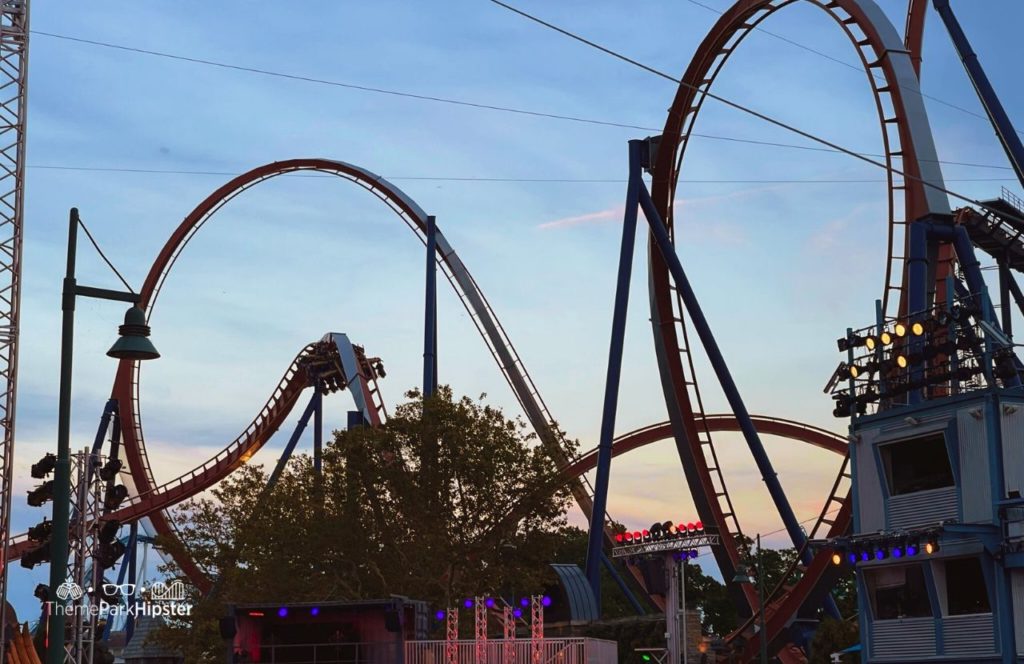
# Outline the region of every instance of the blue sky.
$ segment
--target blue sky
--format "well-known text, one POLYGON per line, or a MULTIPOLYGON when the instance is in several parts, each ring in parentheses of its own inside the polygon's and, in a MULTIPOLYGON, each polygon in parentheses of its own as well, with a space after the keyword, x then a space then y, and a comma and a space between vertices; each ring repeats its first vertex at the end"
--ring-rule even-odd
MULTIPOLYGON (((557 420, 588 449, 597 442, 626 171, 626 141, 649 132, 466 108, 199 65, 36 35, 32 37, 15 530, 21 531, 44 514, 23 504, 29 465, 53 446, 56 426, 60 290, 68 207, 75 206, 129 282, 139 285, 168 234, 201 199, 229 178, 218 175, 125 173, 47 168, 66 167, 239 172, 276 159, 318 155, 353 162, 392 179, 433 215, 485 291, 557 420), (430 177, 613 180, 595 183, 434 181, 430 177)), ((330 331, 344 331, 387 364, 384 394, 392 404, 420 380, 423 249, 396 217, 363 190, 332 178, 279 178, 251 190, 225 207, 188 247, 167 282, 152 321, 162 359, 143 370, 143 417, 157 479, 168 480, 212 455, 247 425, 300 347, 330 331)), ((834 340, 847 326, 869 322, 884 278, 885 194, 879 171, 842 155, 695 138, 683 171, 680 255, 751 411, 843 430, 821 388, 837 362, 834 340), (837 183, 756 182, 781 179, 869 180, 837 183)), ((180 2, 34 3, 34 30, 348 83, 658 128, 675 90, 672 84, 552 33, 483 0, 434 3, 312 1, 298 3, 180 2)), ((755 33, 744 42, 716 83, 715 92, 857 150, 878 153, 882 144, 864 74, 767 34, 755 33)), ((687 0, 632 3, 523 0, 518 6, 676 76, 681 73, 716 14, 687 0)), ((669 441, 617 460, 613 468, 610 513, 631 525, 693 513, 673 446, 669 441)), ((926 103, 941 159, 1003 167, 944 166, 949 187, 974 197, 991 198, 1012 176, 987 121, 929 98, 926 103)), ((115 368, 104 353, 124 312, 117 304, 80 300, 77 320, 73 434, 76 448, 89 444, 115 368)), ((441 282, 439 376, 462 394, 481 394, 516 415, 519 407, 455 296, 441 282)), ((645 245, 638 241, 618 427, 620 433, 665 419, 646 308, 645 245)), ((957 4, 961 20, 1012 118, 1019 118, 1024 99, 1015 84, 1021 5, 1011 0, 957 4)), ((837 460, 789 441, 765 440, 799 518, 814 516, 837 468, 837 460)), ((767 533, 780 527, 741 438, 722 436, 718 448, 746 531, 767 533)), ((925 93, 978 114, 982 111, 936 15, 928 16, 922 86, 925 93)), ((764 24, 772 32, 850 64, 856 54, 821 10, 798 2, 764 24)), ((698 121, 698 132, 763 141, 807 142, 710 101, 698 121)), ((35 611, 31 589, 46 573, 13 567, 11 599, 26 616, 35 611)), ((93 285, 118 286, 99 259, 82 244, 78 280, 93 285)), ((709 412, 726 408, 704 362, 698 367, 709 412)), ((327 425, 341 427, 350 402, 334 398, 327 425)), ((880 0, 902 31, 905 2, 880 0)), ((254 461, 272 464, 283 441, 277 440, 254 461)), ((722 11, 729 3, 705 0, 722 11)))

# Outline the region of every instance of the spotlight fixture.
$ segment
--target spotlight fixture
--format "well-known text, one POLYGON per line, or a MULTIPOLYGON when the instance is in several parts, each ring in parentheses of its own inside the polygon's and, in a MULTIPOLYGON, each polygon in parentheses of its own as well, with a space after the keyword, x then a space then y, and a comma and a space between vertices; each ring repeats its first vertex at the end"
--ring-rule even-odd
POLYGON ((514 608, 512 613, 514 618, 521 618, 523 614, 522 610, 518 608, 514 608))
POLYGON ((99 475, 102 480, 107 482, 114 481, 123 466, 123 462, 119 459, 111 459, 99 470, 99 475))
POLYGON ((838 552, 834 552, 831 558, 833 565, 837 566, 841 565, 843 561, 843 556, 838 552))
POLYGON ((28 529, 28 539, 34 541, 41 542, 49 538, 52 533, 52 522, 48 521, 44 518, 42 522, 28 529))
POLYGON ((938 552, 940 549, 939 543, 937 538, 933 537, 926 541, 924 546, 924 550, 926 554, 931 555, 938 552))
POLYGON ((892 334, 888 331, 884 331, 879 334, 879 341, 883 346, 891 344, 893 340, 892 334))
POLYGON ((904 324, 900 323, 896 323, 894 327, 894 333, 897 338, 902 338, 906 336, 907 332, 907 328, 904 324))
POLYGON ((278 617, 284 618, 287 617, 288 613, 288 608, 286 607, 280 607, 277 612, 278 617))
POLYGON ((120 505, 128 495, 128 489, 123 485, 114 485, 105 491, 104 504, 105 509, 112 511, 118 508, 120 505))
POLYGON ((463 606, 468 609, 468 608, 472 608, 474 605, 474 600, 470 598, 466 598, 463 603, 463 606))
POLYGON ((876 560, 885 560, 888 556, 888 549, 884 546, 879 546, 875 551, 874 556, 876 560))
POLYGON ((50 542, 48 541, 38 547, 29 551, 22 556, 20 560, 20 565, 24 568, 31 569, 40 564, 50 562, 51 558, 50 542))
POLYGON ((119 541, 100 545, 95 556, 95 562, 103 569, 107 569, 113 566, 127 550, 126 545, 119 541))
POLYGON ((850 564, 855 565, 858 560, 858 555, 852 551, 847 554, 847 559, 850 564))
POLYGON ((49 475, 54 470, 56 462, 56 457, 53 453, 48 453, 39 461, 32 465, 30 470, 32 479, 43 479, 49 475))
POLYGON ((33 507, 39 507, 53 498, 53 480, 48 480, 34 489, 28 492, 27 503, 33 507))
POLYGON ((918 550, 918 545, 914 543, 908 543, 906 546, 906 553, 907 557, 911 557, 917 554, 918 550))

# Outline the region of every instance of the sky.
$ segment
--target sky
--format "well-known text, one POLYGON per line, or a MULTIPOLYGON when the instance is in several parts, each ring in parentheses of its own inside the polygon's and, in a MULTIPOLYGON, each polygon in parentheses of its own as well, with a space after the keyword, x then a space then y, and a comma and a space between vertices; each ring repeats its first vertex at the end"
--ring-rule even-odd
MULTIPOLYGON (((68 209, 75 205, 115 266, 137 288, 169 234, 197 203, 235 174, 274 160, 315 156, 346 160, 388 177, 432 215, 486 294, 557 421, 585 450, 597 445, 623 209, 627 140, 660 132, 675 85, 532 23, 486 0, 431 3, 306 0, 300 3, 105 1, 89 3, 35 2, 32 14, 20 365, 13 530, 18 533, 50 513, 24 504, 31 464, 55 446, 61 295, 68 209), (474 108, 243 71, 77 42, 53 34, 310 78, 649 128, 642 130, 474 108)), ((142 408, 149 454, 159 481, 170 480, 212 456, 246 427, 300 348, 329 331, 345 332, 388 367, 381 390, 392 405, 421 380, 424 254, 408 228, 372 195, 338 178, 280 177, 248 190, 221 209, 176 262, 150 321, 162 358, 142 370, 142 408)), ((869 324, 885 277, 886 197, 882 171, 839 154, 694 137, 678 187, 679 255, 750 411, 845 431, 822 388, 838 362, 835 340, 848 327, 869 324)), ((857 151, 882 151, 874 103, 854 50, 823 11, 795 2, 742 42, 715 83, 714 92, 857 151)), ((975 198, 995 198, 1002 185, 1021 193, 937 15, 930 13, 926 26, 922 87, 940 159, 971 164, 942 166, 949 188, 975 198)), ((518 0, 516 6, 678 77, 704 35, 729 2, 684 0, 636 3, 518 0)), ((666 441, 614 460, 608 513, 632 527, 694 514, 672 441, 666 441)), ((90 444, 116 367, 105 355, 124 311, 115 303, 80 299, 76 319, 72 443, 75 450, 90 444)), ((645 240, 637 241, 617 427, 619 434, 667 419, 648 322, 645 240)), ((439 372, 441 381, 520 416, 520 408, 454 292, 439 282, 439 372)), ((1018 86, 1020 2, 993 0, 954 6, 1011 118, 1020 120, 1024 94, 1018 86)), ((814 518, 837 473, 839 458, 794 442, 766 437, 764 441, 798 519, 814 518)), ((743 438, 723 434, 715 442, 745 533, 766 533, 769 546, 787 545, 743 438)), ((694 130, 726 138, 811 145, 805 140, 709 100, 694 130)), ((10 599, 24 618, 38 610, 30 590, 47 577, 43 566, 30 572, 12 566, 10 599)), ((79 248, 79 283, 116 289, 117 279, 84 241, 79 248)), ((701 352, 696 369, 708 413, 728 408, 701 352)), ((352 402, 344 393, 327 401, 326 426, 341 428, 352 402)), ((252 461, 273 465, 296 417, 252 461)), ((878 0, 901 32, 906 10, 903 0, 878 0)))

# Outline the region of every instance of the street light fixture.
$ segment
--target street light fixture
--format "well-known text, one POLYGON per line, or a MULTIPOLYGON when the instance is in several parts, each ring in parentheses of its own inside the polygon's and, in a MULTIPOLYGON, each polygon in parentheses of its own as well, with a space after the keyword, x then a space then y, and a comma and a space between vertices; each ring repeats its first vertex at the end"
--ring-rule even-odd
MULTIPOLYGON (((110 290, 77 285, 75 271, 78 228, 81 224, 77 208, 71 208, 69 218, 69 225, 66 275, 63 282, 62 305, 63 310, 57 448, 57 456, 54 471, 53 490, 52 541, 50 551, 50 600, 56 603, 55 591, 65 580, 69 550, 70 492, 70 435, 73 340, 75 303, 78 296, 125 302, 133 305, 126 314, 124 324, 119 329, 120 336, 106 355, 119 359, 144 360, 158 358, 159 354, 148 339, 149 331, 144 312, 138 305, 141 298, 137 293, 110 290)), ((66 617, 64 611, 51 611, 48 618, 47 631, 49 637, 46 652, 46 664, 63 664, 65 657, 65 639, 66 617)))
POLYGON ((758 610, 760 621, 759 631, 760 637, 760 663, 768 664, 765 606, 764 601, 762 552, 759 533, 756 537, 757 552, 756 557, 756 581, 747 565, 742 563, 737 566, 733 582, 738 583, 756 584, 758 593, 758 610))

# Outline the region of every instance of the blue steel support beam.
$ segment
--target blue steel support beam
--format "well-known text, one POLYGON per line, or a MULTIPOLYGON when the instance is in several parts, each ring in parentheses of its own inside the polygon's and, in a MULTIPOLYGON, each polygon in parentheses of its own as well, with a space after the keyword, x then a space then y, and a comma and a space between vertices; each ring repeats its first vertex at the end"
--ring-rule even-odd
POLYGON ((285 465, 290 458, 300 438, 308 423, 310 418, 321 403, 322 397, 319 391, 314 390, 314 394, 299 420, 293 433, 283 451, 268 481, 260 498, 260 501, 270 493, 283 472, 285 465))
POLYGON ((1020 286, 1017 284, 1012 274, 1009 274, 1007 284, 1010 292, 1020 311, 1024 316, 1024 293, 1022 293, 1020 286))
POLYGON ((436 364, 436 336, 437 332, 436 321, 436 262, 436 221, 434 215, 427 215, 426 226, 426 272, 423 370, 423 395, 428 398, 434 394, 437 385, 436 364))
POLYGON ((959 23, 953 13, 948 0, 933 0, 934 7, 942 19, 961 60, 985 110, 988 117, 1022 187, 1024 187, 1024 145, 1012 124, 959 23))
MULTIPOLYGON (((679 293, 738 423, 788 534, 796 549, 802 551, 801 560, 808 565, 813 557, 805 547, 806 537, 790 505, 731 374, 679 260, 665 226, 645 186, 641 186, 639 194, 640 203, 661 253, 667 264, 679 293)), ((829 615, 838 618, 840 614, 831 596, 825 601, 825 608, 829 615)))
POLYGON ((620 590, 624 595, 638 616, 647 614, 642 605, 628 586, 623 577, 615 566, 612 560, 609 559, 606 554, 602 551, 601 560, 602 564, 611 576, 620 590))
POLYGON ((322 395, 316 390, 314 413, 313 438, 314 462, 314 469, 317 480, 320 481, 322 474, 322 462, 323 420, 322 395))
MULTIPOLYGON (((130 553, 130 557, 128 561, 128 582, 133 590, 132 594, 130 598, 131 605, 135 604, 137 597, 137 589, 135 588, 137 581, 137 564, 138 522, 133 522, 130 527, 130 531, 128 549, 130 553)), ((125 629, 126 643, 130 641, 134 633, 135 625, 135 611, 129 611, 127 617, 125 629)))
MULTIPOLYGON (((908 303, 908 312, 912 322, 922 318, 928 305, 929 269, 929 249, 931 222, 919 220, 911 223, 909 227, 909 254, 907 263, 908 303)), ((919 388, 908 391, 908 404, 919 404, 923 399, 923 388, 919 388)), ((915 337, 910 340, 910 354, 919 356, 923 345, 923 339, 915 337)), ((923 370, 921 362, 915 362, 909 372, 911 380, 918 380, 923 370)))
POLYGON ((1004 333, 1009 337, 1012 337, 1012 310, 1010 298, 1010 287, 1009 283, 1012 277, 1005 255, 998 262, 998 268, 1000 295, 1000 308, 1002 328, 1004 333))
POLYGON ((630 140, 629 145, 629 173, 613 315, 613 319, 598 451, 597 471, 593 504, 591 513, 586 564, 586 573, 600 614, 602 606, 601 601, 600 570, 610 473, 611 458, 620 382, 626 318, 637 222, 638 194, 643 187, 641 158, 642 140, 630 140))

